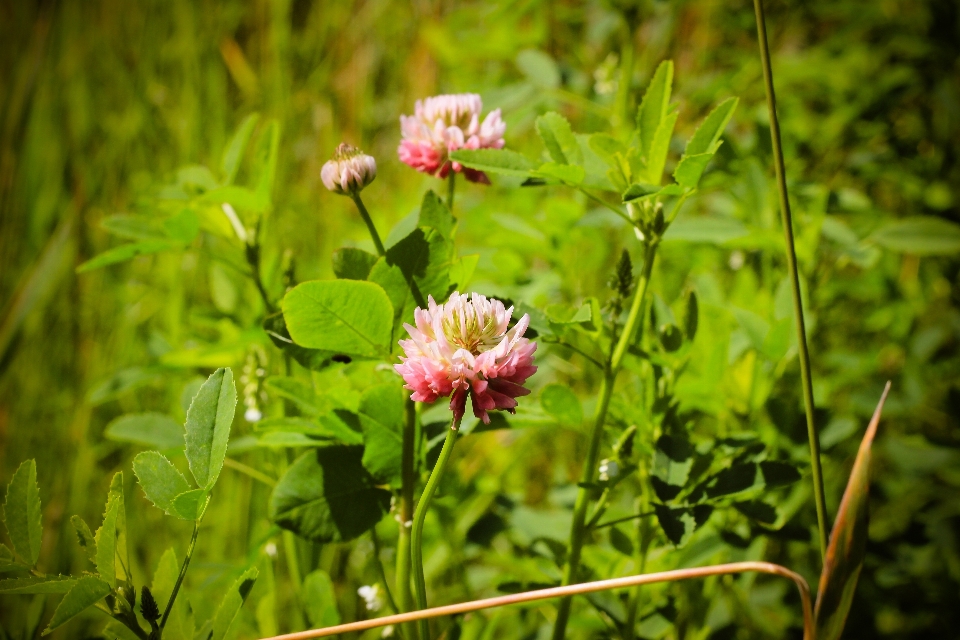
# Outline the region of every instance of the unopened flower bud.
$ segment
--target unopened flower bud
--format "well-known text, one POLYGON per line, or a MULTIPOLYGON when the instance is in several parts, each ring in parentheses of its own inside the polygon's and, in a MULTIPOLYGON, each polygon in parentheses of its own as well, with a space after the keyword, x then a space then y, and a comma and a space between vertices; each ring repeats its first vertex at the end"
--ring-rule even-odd
POLYGON ((375 158, 365 154, 360 150, 346 143, 340 143, 332 159, 324 164, 321 170, 321 179, 325 187, 332 192, 344 195, 350 195, 358 193, 375 179, 377 170, 375 158))

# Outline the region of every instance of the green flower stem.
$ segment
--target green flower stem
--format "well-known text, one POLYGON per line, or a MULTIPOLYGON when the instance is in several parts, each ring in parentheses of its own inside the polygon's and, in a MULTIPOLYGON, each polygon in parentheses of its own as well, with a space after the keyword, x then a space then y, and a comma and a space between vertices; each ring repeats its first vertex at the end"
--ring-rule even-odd
POLYGON ((452 214, 454 201, 455 187, 456 172, 451 169, 448 178, 448 189, 447 206, 452 214))
MULTIPOLYGON (((636 537, 637 545, 635 551, 635 562, 638 574, 646 573, 646 564, 648 552, 652 540, 653 528, 649 518, 639 518, 636 523, 636 537)), ((628 597, 627 612, 624 628, 624 640, 635 640, 636 624, 641 594, 641 589, 635 586, 628 597)), ((641 465, 640 481, 641 485, 641 494, 638 500, 638 513, 648 513, 650 509, 650 494, 648 488, 649 472, 645 463, 641 465)))
MULTIPOLYGON (((412 532, 412 541, 413 567, 415 579, 417 605, 420 610, 427 608, 427 600, 422 555, 422 531, 425 518, 430 502, 435 492, 451 454, 457 437, 460 425, 460 419, 454 419, 447 433, 438 459, 433 469, 415 510, 412 532)), ((428 621, 424 619, 419 621, 420 640, 429 640, 430 636, 428 621)))
POLYGON ((372 240, 379 256, 383 257, 386 253, 385 249, 378 232, 371 218, 358 193, 351 193, 350 195, 356 206, 363 220, 367 227, 372 240))
POLYGON ((195 550, 201 520, 202 518, 195 521, 193 531, 184 560, 169 599, 167 603, 159 624, 160 633, 162 633, 184 579, 193 554, 195 550))
POLYGON ((390 607, 394 613, 402 613, 398 606, 388 583, 384 566, 381 560, 381 546, 379 537, 376 531, 376 526, 370 529, 371 538, 374 548, 374 554, 377 567, 380 578, 384 586, 384 590, 390 607))
POLYGON ((776 102, 762 0, 754 0, 754 4, 759 46, 766 92, 775 169, 785 239, 788 268, 790 272, 795 315, 801 376, 811 460, 811 467, 820 543, 821 556, 825 557, 828 542, 827 533, 827 520, 821 462, 819 437, 814 418, 814 403, 809 352, 807 342, 793 232, 793 225, 786 181, 780 131, 776 110, 776 102))
MULTIPOLYGON (((628 318, 607 362, 600 389, 595 418, 581 480, 582 485, 577 494, 571 528, 569 550, 562 585, 569 585, 575 582, 583 545, 587 534, 586 518, 592 490, 585 488, 594 482, 607 412, 616 378, 628 348, 633 341, 636 328, 640 319, 643 302, 647 292, 657 247, 656 243, 646 243, 643 266, 634 288, 634 295, 628 318)), ((553 636, 554 640, 563 640, 571 608, 571 596, 560 600, 553 636)))
MULTIPOLYGON (((414 490, 416 482, 415 455, 417 420, 416 403, 408 398, 405 402, 405 420, 402 437, 401 478, 402 478, 398 513, 400 522, 397 546, 395 591, 397 591, 397 605, 402 613, 413 610, 413 600, 410 583, 411 553, 411 533, 414 505, 414 490)), ((416 640, 418 636, 416 626, 412 623, 404 624, 403 635, 406 640, 416 640)))
MULTIPOLYGON (((379 234, 367 210, 360 197, 359 193, 352 193, 350 195, 367 227, 372 240, 380 257, 386 257, 386 251, 379 234)), ((403 273, 414 300, 418 307, 423 308, 427 308, 427 303, 413 277, 403 273)))

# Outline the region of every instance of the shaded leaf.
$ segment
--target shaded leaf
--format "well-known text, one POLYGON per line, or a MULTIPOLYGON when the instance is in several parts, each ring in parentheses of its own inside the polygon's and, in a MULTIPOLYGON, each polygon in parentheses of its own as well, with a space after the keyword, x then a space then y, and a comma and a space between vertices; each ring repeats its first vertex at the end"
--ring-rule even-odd
POLYGON ((621 195, 622 201, 625 203, 647 196, 655 194, 661 190, 661 186, 645 183, 632 183, 621 195))
POLYGON ((290 530, 307 539, 319 542, 339 542, 353 539, 365 532, 380 520, 389 505, 390 492, 377 488, 374 479, 362 465, 363 447, 338 445, 318 449, 304 454, 294 462, 275 487, 270 499, 269 511, 271 520, 283 528, 290 530))
POLYGON ((456 218, 453 217, 446 205, 434 191, 430 190, 425 193, 422 201, 418 219, 418 226, 434 229, 446 238, 451 238, 453 234, 456 224, 456 218))
POLYGON ((133 470, 148 499, 156 506, 171 515, 175 515, 172 509, 173 500, 179 495, 191 490, 187 481, 177 468, 163 455, 155 451, 141 452, 133 461, 133 470))
POLYGON ((95 604, 111 592, 111 585, 93 576, 86 576, 78 579, 61 601, 54 613, 48 626, 44 631, 42 635, 48 634, 69 620, 95 604))
POLYGON ((393 306, 383 289, 375 283, 349 280, 304 282, 287 293, 282 302, 283 313, 289 333, 296 343, 308 348, 322 349, 359 356, 377 356, 389 351, 393 318, 393 306))
POLYGON ((3 520, 15 552, 20 558, 30 566, 34 566, 39 558, 42 533, 41 506, 36 476, 36 464, 34 459, 23 461, 13 475, 7 487, 5 501, 3 507, 3 520))
POLYGON ((143 413, 141 414, 128 414, 120 416, 109 423, 103 435, 110 440, 133 443, 163 450, 182 447, 184 443, 184 429, 178 422, 169 416, 158 413, 143 413))
POLYGON ((85 553, 90 562, 96 564, 96 557, 97 549, 95 536, 85 521, 78 515, 71 516, 71 522, 77 535, 78 543, 85 553))
POLYGON ((221 470, 226 451, 237 402, 237 395, 232 372, 229 368, 219 368, 203 384, 192 401, 186 417, 185 451, 190 470, 199 487, 208 490, 215 484, 221 470))
POLYGON ((765 524, 772 524, 777 521, 778 516, 776 508, 769 504, 756 500, 752 501, 734 503, 735 508, 744 515, 765 524))
POLYGON ((307 415, 315 416, 324 412, 326 403, 310 386, 302 381, 292 377, 282 376, 270 376, 265 383, 267 390, 274 395, 294 402, 299 410, 307 415))
POLYGON ((762 486, 762 478, 759 474, 758 464, 753 463, 736 463, 731 466, 720 471, 714 476, 714 480, 706 490, 707 496, 711 498, 722 497, 742 493, 762 486))
POLYGON ((667 435, 663 435, 658 438, 655 448, 653 464, 651 470, 651 481, 658 498, 663 501, 669 501, 676 497, 687 482, 694 462, 693 457, 695 450, 686 438, 667 435))
POLYGON ((840 638, 851 605, 866 549, 868 523, 869 471, 871 456, 871 449, 886 398, 891 386, 888 382, 865 433, 850 475, 833 527, 819 583, 815 611, 818 640, 836 640, 840 638))
POLYGON ((333 253, 333 272, 338 279, 361 280, 366 280, 369 274, 371 269, 378 259, 377 256, 357 248, 341 248, 333 253))
POLYGON ((659 524, 669 541, 676 547, 680 547, 686 544, 697 528, 706 523, 713 511, 712 507, 705 505, 698 505, 692 508, 671 508, 661 504, 653 504, 654 510, 659 524))
POLYGON ((255 583, 258 576, 258 571, 256 567, 251 567, 244 572, 235 582, 226 593, 213 617, 211 634, 208 640, 224 640, 233 622, 255 583))
POLYGON ((760 468, 763 476, 765 487, 772 488, 788 485, 800 480, 801 475, 797 468, 791 464, 777 461, 764 461, 760 463, 760 468))
POLYGON ((870 240, 889 250, 918 255, 951 255, 960 252, 960 225, 948 220, 932 216, 913 216, 894 221, 883 225, 870 236, 870 240))
POLYGON ((690 291, 688 295, 684 312, 684 327, 686 338, 692 342, 695 338, 697 332, 699 321, 699 308, 698 299, 694 291, 690 291))

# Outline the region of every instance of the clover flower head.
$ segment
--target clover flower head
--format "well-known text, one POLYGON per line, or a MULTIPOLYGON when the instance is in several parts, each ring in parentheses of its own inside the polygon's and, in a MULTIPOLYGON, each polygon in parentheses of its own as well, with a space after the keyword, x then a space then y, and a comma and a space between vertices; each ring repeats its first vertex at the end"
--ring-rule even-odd
POLYGON ((414 115, 400 117, 402 138, 398 151, 400 160, 421 172, 445 179, 451 170, 462 173, 470 181, 490 184, 484 172, 469 169, 449 159, 449 153, 461 149, 503 148, 505 142, 503 138, 506 126, 501 117, 500 108, 490 112, 481 123, 482 100, 478 94, 456 94, 435 96, 416 102, 414 115))
POLYGON ((357 148, 342 142, 337 148, 332 159, 325 163, 321 169, 321 179, 325 187, 332 192, 343 195, 350 195, 358 193, 376 178, 377 168, 375 159, 357 148))
POLYGON ((399 342, 405 353, 395 370, 403 377, 414 401, 432 402, 441 397, 451 396, 450 407, 457 422, 463 417, 467 395, 471 396, 473 413, 485 423, 490 421, 488 411, 502 409, 513 413, 517 404, 516 398, 530 393, 523 385, 537 369, 533 362, 537 345, 523 336, 529 325, 529 315, 525 315, 510 329, 513 307, 506 308, 502 302, 476 293, 470 295, 454 292, 446 303, 438 305, 430 296, 427 309, 417 308, 414 314, 416 326, 404 325, 411 338, 399 342))

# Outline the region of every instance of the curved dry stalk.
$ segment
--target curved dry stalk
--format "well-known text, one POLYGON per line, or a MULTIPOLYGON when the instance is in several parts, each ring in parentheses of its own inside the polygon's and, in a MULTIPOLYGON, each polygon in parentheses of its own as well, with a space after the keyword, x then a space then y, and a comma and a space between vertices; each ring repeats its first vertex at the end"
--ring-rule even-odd
POLYGON ((782 566, 765 562, 740 562, 734 563, 638 575, 563 586, 490 598, 344 624, 330 627, 275 636, 261 640, 305 640, 440 617, 467 613, 480 610, 541 600, 564 597, 647 584, 677 581, 711 576, 755 572, 771 574, 787 578, 795 583, 800 593, 803 611, 804 640, 814 640, 814 622, 809 587, 802 576, 782 566))

